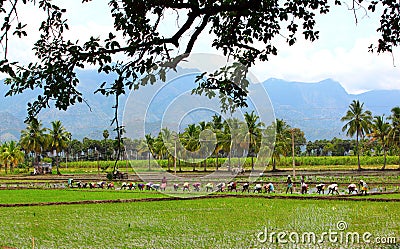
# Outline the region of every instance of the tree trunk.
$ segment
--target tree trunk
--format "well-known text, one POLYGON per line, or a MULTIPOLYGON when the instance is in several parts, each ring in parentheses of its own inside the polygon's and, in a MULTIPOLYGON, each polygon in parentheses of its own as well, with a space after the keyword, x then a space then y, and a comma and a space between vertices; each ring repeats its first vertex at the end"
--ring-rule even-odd
POLYGON ((56 161, 57 175, 61 175, 60 171, 59 170, 59 159, 57 154, 56 156, 56 161))
POLYGON ((384 150, 384 164, 382 168, 380 169, 385 170, 386 164, 386 159, 387 153, 385 147, 384 150))
POLYGON ((167 162, 168 166, 167 164, 168 170, 169 173, 170 169, 170 158, 168 154, 168 161, 167 162))
MULTIPOLYGON (((398 168, 400 170, 400 151, 399 151, 399 155, 398 155, 398 166, 399 166, 398 168)), ((400 144, 400 141, 399 141, 399 144, 400 144)), ((400 137, 400 136, 399 136, 400 137)), ((400 140, 400 139, 399 140, 400 140)))
POLYGON ((250 154, 251 160, 252 171, 253 169, 254 171, 254 164, 253 155, 252 140, 252 136, 250 132, 250 143, 248 153, 249 151, 248 155, 250 154), (251 152, 251 155, 250 153, 251 152))
POLYGON ((218 151, 216 154, 216 170, 217 172, 219 168, 218 161, 218 151))
POLYGON ((151 169, 150 162, 150 151, 148 154, 148 171, 152 170, 151 169))
POLYGON ((361 165, 360 167, 360 162, 359 147, 359 132, 357 128, 356 137, 356 148, 357 152, 358 166, 358 170, 362 170, 361 165))
POLYGON ((35 158, 34 163, 37 167, 39 164, 39 156, 37 152, 33 153, 35 154, 35 158))
POLYGON ((273 157, 272 160, 272 167, 273 165, 272 171, 276 171, 276 161, 273 157))
POLYGON ((229 153, 228 158, 228 170, 230 173, 231 169, 231 153, 229 153))

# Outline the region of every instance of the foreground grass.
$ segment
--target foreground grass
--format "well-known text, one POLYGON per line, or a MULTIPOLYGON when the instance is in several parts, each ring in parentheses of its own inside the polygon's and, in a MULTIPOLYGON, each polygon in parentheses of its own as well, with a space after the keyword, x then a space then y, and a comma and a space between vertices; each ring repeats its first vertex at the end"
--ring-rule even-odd
POLYGON ((369 198, 386 199, 400 199, 400 193, 392 193, 394 194, 389 194, 373 195, 356 195, 355 197, 359 198, 363 198, 367 199, 369 198))
MULTIPOLYGON (((349 225, 347 231, 360 233, 369 232, 374 236, 395 236, 399 242, 400 220, 398 203, 378 203, 338 201, 292 200, 270 200, 258 198, 226 198, 222 199, 206 199, 163 201, 155 202, 49 206, 6 208, 0 208, 1 215, 0 224, 2 231, 0 235, 0 246, 9 246, 21 248, 32 248, 32 237, 36 248, 235 248, 270 247, 257 240, 257 234, 266 230, 280 232, 312 232, 319 234, 332 230, 337 231, 336 224, 340 221, 345 221, 349 225)), ((357 245, 341 245, 336 243, 334 247, 355 248, 357 245)))
MULTIPOLYGON (((164 192, 151 191, 127 190, 105 190, 73 189, 22 189, 18 190, 0 190, 0 204, 22 204, 54 202, 72 202, 98 200, 123 200, 136 199, 159 198, 166 198, 171 197, 168 193, 173 196, 188 197, 205 195, 207 193, 203 191, 197 192, 184 192, 180 191, 164 192)), ((296 192, 292 194, 278 193, 272 193, 268 194, 264 193, 253 193, 251 190, 250 194, 257 196, 266 196, 277 197, 281 196, 290 197, 308 197, 327 196, 314 193, 304 195, 296 192)), ((400 199, 400 193, 392 193, 394 194, 368 195, 351 195, 351 197, 364 198, 375 198, 400 199)), ((213 193, 213 195, 249 196, 247 192, 243 193, 239 192, 233 192, 213 193)), ((347 192, 343 192, 342 194, 347 194, 347 192)))
POLYGON ((21 203, 27 203, 50 202, 69 202, 73 201, 94 200, 109 200, 124 199, 147 198, 151 198, 164 197, 166 196, 158 192, 152 191, 141 192, 133 191, 95 190, 72 190, 68 189, 62 190, 51 190, 31 189, 27 190, 0 190, 0 204, 21 203))

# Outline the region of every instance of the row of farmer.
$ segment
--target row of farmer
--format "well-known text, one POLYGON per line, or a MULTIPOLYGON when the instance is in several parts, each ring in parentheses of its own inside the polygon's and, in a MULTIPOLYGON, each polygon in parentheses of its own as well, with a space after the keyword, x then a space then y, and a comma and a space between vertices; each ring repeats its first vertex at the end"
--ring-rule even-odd
MULTIPOLYGON (((271 193, 275 192, 275 187, 273 183, 269 183, 265 184, 257 183, 253 185, 247 182, 241 184, 241 188, 236 181, 232 181, 228 183, 220 182, 216 184, 210 182, 204 185, 204 190, 207 192, 214 192, 235 191, 259 193, 263 192, 267 193, 271 193)), ((151 182, 146 183, 124 182, 121 185, 121 189, 127 189, 131 190, 135 189, 142 190, 156 190, 165 191, 167 187, 167 181, 164 176, 160 184, 151 182)), ((107 183, 103 181, 84 183, 79 181, 75 183, 78 188, 100 188, 115 189, 114 182, 107 183)), ((180 190, 184 191, 201 191, 202 183, 198 182, 193 183, 185 182, 183 184, 173 183, 173 189, 176 191, 180 190)), ((325 194, 325 190, 328 190, 328 194, 339 194, 339 186, 335 183, 327 185, 323 183, 320 183, 315 186, 316 193, 321 194, 325 194)), ((356 193, 367 194, 368 186, 365 181, 361 180, 358 185, 354 184, 347 185, 348 194, 356 193)), ((287 184, 286 193, 293 193, 294 186, 291 178, 289 174, 286 182, 287 184)), ((302 177, 301 184, 301 193, 304 194, 308 193, 309 187, 302 177)), ((74 179, 68 179, 68 186, 73 187, 74 179)))

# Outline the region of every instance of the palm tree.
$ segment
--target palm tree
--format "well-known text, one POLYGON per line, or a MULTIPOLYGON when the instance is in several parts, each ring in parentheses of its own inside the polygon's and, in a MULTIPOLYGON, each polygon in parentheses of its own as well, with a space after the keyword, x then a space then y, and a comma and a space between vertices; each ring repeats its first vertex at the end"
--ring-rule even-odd
MULTIPOLYGON (((228 120, 225 120, 224 125, 224 131, 223 136, 224 138, 222 142, 222 146, 225 153, 226 152, 228 156, 228 171, 231 171, 231 152, 233 147, 232 140, 233 138, 231 129, 230 125, 232 122, 233 124, 232 119, 228 120)), ((232 129, 233 131, 233 128, 232 129)))
POLYGON ((46 128, 42 128, 42 123, 36 119, 32 119, 28 124, 26 129, 21 131, 20 143, 22 147, 27 153, 32 152, 34 152, 35 158, 34 162, 38 165, 39 160, 39 156, 46 146, 45 142, 46 142, 45 136, 46 128))
POLYGON ((156 159, 160 160, 164 159, 165 154, 167 150, 165 146, 163 139, 162 141, 161 132, 155 139, 153 149, 154 147, 154 153, 156 157, 156 159))
POLYGON ((274 150, 272 154, 272 159, 273 171, 276 171, 276 164, 279 160, 280 162, 280 157, 281 155, 286 156, 289 152, 291 150, 290 146, 291 140, 291 129, 290 127, 284 120, 280 119, 276 119, 276 120, 275 124, 271 126, 274 127, 275 125, 276 132, 274 150))
POLYGON ((353 102, 349 105, 349 109, 346 114, 346 115, 341 118, 341 122, 346 122, 342 129, 343 132, 347 130, 347 134, 345 135, 352 137, 356 134, 356 147, 358 162, 358 170, 362 169, 360 164, 359 141, 359 137, 363 137, 364 135, 369 133, 372 116, 371 112, 363 109, 364 103, 361 103, 357 100, 353 100, 353 102))
MULTIPOLYGON (((202 121, 198 124, 197 128, 200 132, 200 133, 207 130, 212 128, 210 123, 204 122, 206 121, 202 121)), ((204 172, 208 171, 207 170, 207 165, 208 153, 206 152, 209 152, 205 150, 202 156, 203 160, 204 172), (207 157, 204 158, 204 155, 207 155, 207 157)), ((204 142, 203 140, 203 144, 205 141, 208 145, 209 140, 210 140, 208 136, 204 142)), ((204 132, 203 134, 205 134, 204 132)))
MULTIPOLYGON (((191 124, 186 127, 182 136, 183 141, 182 142, 186 150, 185 153, 190 155, 188 156, 192 158, 193 160, 196 155, 195 151, 196 152, 200 149, 199 134, 199 130, 196 126, 195 124, 191 124)), ((193 161, 193 171, 195 171, 195 164, 193 161)))
POLYGON ((217 129, 214 130, 214 131, 216 135, 216 139, 217 139, 214 149, 214 153, 216 157, 215 165, 216 167, 217 172, 219 168, 219 154, 224 147, 224 141, 226 140, 224 134, 221 130, 217 129))
POLYGON ((216 114, 212 116, 212 122, 211 124, 213 128, 218 130, 222 130, 223 126, 222 117, 221 115, 216 115, 216 114))
POLYGON ((372 141, 376 141, 376 140, 381 144, 384 154, 384 164, 382 168, 382 170, 384 170, 386 166, 386 159, 388 147, 389 134, 391 130, 391 126, 385 119, 384 115, 382 116, 375 116, 371 126, 371 133, 368 135, 372 137, 372 141))
POLYGON ((59 175, 61 174, 59 170, 59 162, 58 153, 59 153, 64 149, 68 147, 68 143, 70 140, 71 135, 65 128, 59 120, 58 120, 51 122, 52 127, 49 132, 49 147, 55 152, 56 160, 57 174, 59 175))
POLYGON ((249 154, 251 157, 252 170, 254 170, 254 156, 259 148, 261 136, 261 128, 265 126, 264 123, 258 121, 259 117, 259 116, 254 113, 254 111, 253 111, 249 114, 247 111, 244 115, 246 124, 247 124, 248 133, 249 141, 249 154))
POLYGON ((224 131, 223 135, 224 137, 222 141, 223 150, 228 153, 228 166, 230 171, 231 165, 231 158, 232 154, 238 158, 238 167, 241 168, 242 166, 240 162, 240 151, 247 150, 249 149, 249 139, 247 125, 244 121, 242 121, 237 118, 228 118, 224 123, 224 131))
MULTIPOLYGON (((392 114, 391 115, 388 119, 392 120, 391 121, 391 129, 389 133, 389 142, 391 143, 399 149, 400 147, 400 106, 399 108, 398 106, 391 109, 392 114)), ((398 159, 399 168, 400 170, 400 152, 399 154, 399 161, 398 159)))
POLYGON ((145 139, 140 139, 139 138, 138 143, 136 147, 136 150, 138 155, 142 155, 145 152, 149 150, 147 143, 145 139))
POLYGON ((6 155, 5 157, 6 147, 6 143, 0 145, 0 168, 1 170, 1 166, 4 165, 5 167, 5 171, 7 174, 7 169, 8 163, 5 159, 6 155))
POLYGON ((173 160, 173 152, 171 152, 172 148, 175 148, 175 141, 176 135, 171 130, 167 128, 163 128, 161 131, 162 138, 165 149, 165 151, 168 161, 167 168, 168 166, 168 171, 170 171, 170 162, 172 158, 173 160))
POLYGON ((161 160, 167 157, 168 161, 167 163, 168 171, 170 171, 170 164, 171 154, 168 149, 173 147, 172 140, 173 140, 172 136, 172 132, 167 128, 163 128, 157 137, 154 141, 154 151, 157 156, 158 160, 161 160))
POLYGON ((4 164, 4 168, 6 175, 7 173, 7 171, 9 163, 8 156, 9 158, 9 153, 7 149, 7 144, 5 144, 7 143, 3 144, 0 153, 1 151, 0 158, 0 162, 3 166, 4 164))
POLYGON ((216 158, 215 165, 217 171, 219 168, 219 161, 218 163, 219 155, 220 152, 223 148, 223 139, 224 141, 222 130, 224 126, 223 122, 222 121, 222 116, 220 115, 216 115, 216 114, 212 116, 212 120, 211 125, 214 133, 215 133, 217 140, 214 148, 214 152, 213 152, 216 158))
POLYGON ((21 161, 22 163, 24 159, 24 154, 21 150, 21 148, 15 141, 11 141, 8 143, 6 143, 5 150, 6 157, 5 158, 8 162, 10 166, 10 171, 12 174, 13 170, 13 167, 18 165, 21 161))
POLYGON ((9 143, 5 143, 2 147, 0 155, 0 160, 4 163, 5 167, 5 171, 7 174, 7 167, 9 164, 10 168, 10 172, 12 173, 13 171, 13 166, 17 166, 18 164, 24 160, 24 154, 21 150, 21 147, 14 141, 10 141, 9 143))
POLYGON ((155 147, 154 149, 155 140, 150 133, 145 135, 146 144, 148 148, 148 169, 150 172, 151 168, 151 162, 150 154, 155 155, 155 147))
POLYGON ((199 122, 198 127, 200 131, 203 131, 209 128, 210 128, 210 124, 204 121, 200 121, 202 122, 199 122))

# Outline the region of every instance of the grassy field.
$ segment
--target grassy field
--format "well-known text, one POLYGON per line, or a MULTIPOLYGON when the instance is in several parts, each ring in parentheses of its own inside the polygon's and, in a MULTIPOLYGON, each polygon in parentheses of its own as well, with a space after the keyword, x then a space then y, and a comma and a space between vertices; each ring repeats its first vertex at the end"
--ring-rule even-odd
POLYGON ((370 198, 387 199, 400 199, 400 193, 395 193, 391 194, 387 194, 369 195, 356 196, 354 197, 361 198, 370 198))
POLYGON ((49 189, 45 190, 37 189, 23 189, 19 190, 0 190, 0 204, 15 203, 27 203, 50 202, 68 202, 72 201, 95 200, 108 200, 125 199, 148 198, 152 198, 165 197, 165 195, 158 192, 153 191, 139 192, 135 191, 123 190, 119 191, 109 190, 73 190, 67 189, 63 190, 49 189))
MULTIPOLYGON (((313 232, 318 236, 330 230, 340 232, 336 226, 338 222, 345 221, 348 227, 343 232, 371 233, 373 237, 395 237, 398 244, 400 240, 400 214, 398 203, 367 202, 308 200, 286 200, 255 198, 221 198, 213 199, 179 200, 132 203, 120 203, 19 207, 0 208, 1 215, 0 224, 2 231, 0 235, 0 246, 8 246, 22 248, 32 248, 32 238, 36 248, 253 248, 270 247, 269 240, 262 244, 262 240, 266 227, 268 232, 298 233, 313 232)), ((136 198, 156 197, 153 193, 145 193, 101 191, 51 190, 15 190, 13 191, 0 191, 0 202, 5 203, 37 201, 61 201, 89 199, 116 199, 125 197, 136 198)), ((325 247, 331 245, 335 247, 352 248, 363 245, 331 243, 326 239, 321 245, 325 247)), ((281 246, 275 237, 273 246, 281 246)))
MULTIPOLYGON (((140 199, 144 202, 60 205, 16 207, 0 207, 1 219, 0 248, 7 246, 21 248, 39 248, 288 248, 288 244, 279 242, 276 234, 280 232, 287 234, 297 234, 314 233, 319 240, 322 233, 332 231, 340 233, 355 232, 361 236, 366 233, 371 233, 372 242, 378 238, 388 238, 390 243, 396 242, 398 246, 390 245, 360 243, 332 243, 325 237, 322 243, 299 243, 306 248, 376 248, 400 248, 400 215, 399 202, 369 202, 367 198, 400 199, 400 193, 362 196, 352 196, 366 201, 305 199, 280 199, 288 196, 305 197, 299 194, 287 195, 282 193, 285 189, 284 183, 286 176, 275 175, 259 179, 264 182, 275 181, 278 194, 260 194, 260 197, 237 198, 233 197, 224 198, 165 200, 160 199, 167 196, 154 191, 82 189, 36 189, 0 190, 0 203, 5 204, 25 203, 30 204, 48 202, 68 202, 102 200, 117 200, 140 199), (343 231, 339 231, 336 225, 343 220, 348 227, 343 231), (268 235, 265 242, 261 241, 265 233, 266 228, 268 235), (262 196, 276 196, 275 199, 260 198, 262 196), (147 198, 161 198, 147 203, 147 198), (272 236, 271 244, 268 236, 272 236)), ((400 175, 393 173, 378 175, 312 175, 305 177, 313 189, 316 182, 338 182, 343 195, 349 182, 357 183, 360 179, 365 179, 371 188, 387 187, 388 191, 399 189, 400 175)), ((0 180, 0 185, 12 187, 35 183, 34 181, 5 178, 0 180)), ((231 193, 240 196, 249 194, 231 193)), ((310 194, 312 199, 319 195, 310 194)))
MULTIPOLYGON (((357 156, 304 156, 295 158, 296 168, 300 170, 357 170, 357 156)), ((61 163, 61 172, 68 173, 97 173, 99 168, 101 173, 103 168, 108 170, 113 168, 115 161, 96 161, 92 162, 86 161, 78 161, 76 162, 61 163)), ((131 160, 127 163, 126 161, 119 161, 117 167, 124 171, 133 172, 133 169, 140 172, 149 170, 148 169, 149 160, 131 160)), ((361 156, 360 158, 362 167, 366 169, 380 169, 383 165, 383 156, 361 156)), ((241 165, 248 170, 251 169, 251 158, 246 158, 245 162, 243 158, 231 158, 231 166, 234 167, 241 165)), ((284 170, 292 169, 292 157, 282 157, 280 161, 277 164, 277 169, 284 170)), ((399 169, 399 156, 388 156, 386 169, 399 169)), ((165 171, 168 167, 168 160, 151 160, 150 167, 153 170, 161 166, 165 171)), ((213 171, 216 169, 216 158, 209 158, 207 161, 207 171, 213 171)), ((268 170, 272 170, 272 166, 268 164, 268 160, 256 160, 256 165, 264 167, 268 170)), ((182 171, 193 171, 193 165, 182 163, 181 166, 182 171)), ((197 171, 204 171, 204 166, 200 162, 194 165, 194 167, 197 171)), ((220 158, 218 164, 224 169, 227 165, 222 165, 228 162, 226 158, 220 158)), ((171 161, 170 163, 170 170, 174 170, 171 161)), ((177 170, 179 171, 179 166, 177 166, 177 170)))
MULTIPOLYGON (((172 196, 167 194, 172 192, 173 196, 190 197, 193 195, 202 196, 206 194, 204 191, 191 193, 179 191, 165 192, 130 190, 107 190, 71 189, 21 189, 15 190, 0 190, 0 204, 14 204, 37 203, 77 202, 81 201, 102 200, 122 200, 156 198, 168 198, 172 196)), ((253 193, 251 190, 250 194, 246 192, 243 193, 239 192, 221 192, 211 194, 214 196, 222 195, 239 196, 244 196, 245 197, 250 195, 257 196, 264 196, 277 197, 281 196, 288 197, 306 197, 327 196, 314 193, 304 195, 297 192, 289 195, 282 192, 265 194, 267 193, 253 193)), ((383 193, 385 194, 357 195, 351 195, 348 197, 367 198, 374 198, 400 199, 400 193, 383 193)), ((343 192, 342 194, 347 194, 347 192, 343 192)))
MULTIPOLYGON (((357 157, 351 156, 342 156, 324 157, 296 157, 296 170, 327 171, 357 170, 357 157)), ((101 174, 112 171, 115 161, 79 161, 75 162, 62 162, 60 166, 60 172, 63 174, 101 174)), ((132 173, 137 172, 149 172, 148 160, 133 160, 129 161, 118 161, 117 168, 124 172, 132 173)), ((363 169, 372 170, 380 170, 383 165, 383 156, 363 156, 361 159, 361 165, 363 169)), ((181 167, 177 166, 177 172, 204 172, 204 167, 202 164, 198 163, 193 166, 193 164, 186 164, 182 163, 181 167)), ((167 160, 152 160, 150 164, 151 172, 168 170, 167 164, 167 160)), ((248 157, 243 165, 244 159, 231 158, 231 167, 237 167, 241 164, 247 171, 251 170, 251 159, 248 157)), ((279 170, 292 170, 292 159, 289 157, 282 157, 276 167, 279 170)), ((389 156, 387 162, 386 169, 391 170, 400 170, 399 159, 397 156, 389 156)), ((255 160, 255 164, 256 168, 268 171, 272 171, 272 166, 268 164, 268 160, 255 160)), ((34 170, 31 168, 15 168, 13 174, 29 175, 34 170)), ((215 158, 208 158, 206 170, 211 173, 216 170, 215 158)), ((219 158, 219 170, 226 170, 228 165, 226 158, 219 158)), ((0 171, 0 176, 6 176, 5 171, 0 171)), ((170 161, 170 171, 173 172, 174 168, 170 161)), ((53 174, 57 173, 54 167, 53 174)))

